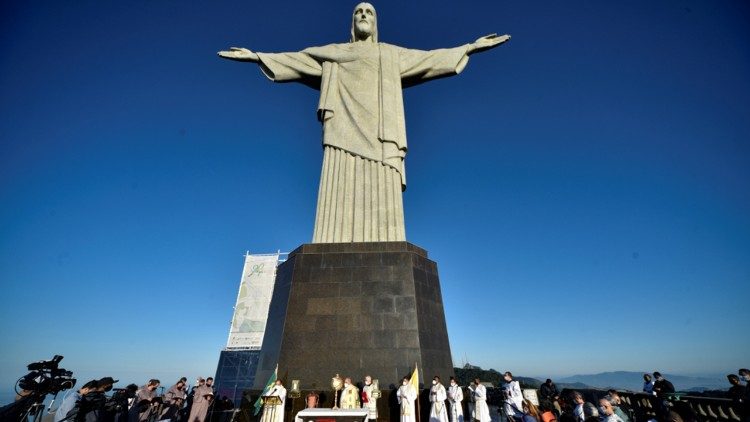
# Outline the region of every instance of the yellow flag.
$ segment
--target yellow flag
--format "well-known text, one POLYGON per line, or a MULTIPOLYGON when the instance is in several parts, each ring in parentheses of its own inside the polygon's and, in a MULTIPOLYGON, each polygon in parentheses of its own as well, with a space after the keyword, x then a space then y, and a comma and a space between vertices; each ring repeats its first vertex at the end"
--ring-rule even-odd
POLYGON ((417 393, 419 392, 419 379, 417 363, 415 363, 415 368, 411 377, 410 382, 410 383, 414 388, 417 393))

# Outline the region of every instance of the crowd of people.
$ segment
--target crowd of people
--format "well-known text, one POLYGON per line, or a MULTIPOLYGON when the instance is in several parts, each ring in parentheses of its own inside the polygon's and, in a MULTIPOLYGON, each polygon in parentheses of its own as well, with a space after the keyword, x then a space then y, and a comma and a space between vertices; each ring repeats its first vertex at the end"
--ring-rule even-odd
MULTIPOLYGON (((632 422, 634 418, 634 411, 629 404, 622 400, 618 392, 613 389, 608 390, 606 395, 598 399, 596 403, 587 402, 580 392, 572 391, 564 398, 550 378, 539 387, 539 407, 523 397, 518 382, 512 379, 512 374, 505 372, 505 382, 502 387, 504 401, 502 411, 509 422, 632 422)), ((644 374, 643 394, 654 397, 654 420, 673 422, 693 421, 697 419, 693 411, 682 403, 669 400, 676 392, 674 385, 658 371, 651 374, 644 374)), ((728 393, 733 402, 733 406, 739 413, 738 417, 741 422, 750 422, 750 370, 742 368, 736 374, 726 375, 731 385, 728 393)), ((482 422, 489 422, 489 420, 475 416, 482 422)))
MULTIPOLYGON (((538 400, 534 401, 525 398, 519 381, 515 380, 511 372, 505 372, 503 376, 501 405, 499 411, 504 422, 635 422, 635 410, 612 388, 603 396, 589 401, 580 391, 568 391, 563 395, 551 379, 547 379, 538 390, 538 400)), ((468 387, 467 402, 468 414, 464 415, 464 391, 458 384, 455 378, 451 377, 448 387, 444 386, 439 376, 434 376, 429 391, 430 411, 429 422, 490 422, 492 418, 488 401, 488 388, 477 377, 468 387)), ((643 375, 644 381, 642 392, 645 397, 652 396, 655 414, 649 422, 687 422, 696 420, 695 415, 669 400, 675 393, 675 386, 659 372, 643 375)), ((366 376, 361 392, 349 377, 344 379, 339 402, 342 409, 368 408, 368 420, 373 421, 378 418, 376 401, 379 395, 373 394, 372 377, 366 376)), ((731 386, 729 393, 740 415, 741 422, 750 422, 748 411, 750 388, 750 371, 742 368, 737 375, 728 375, 731 386)), ((419 394, 409 377, 404 377, 396 393, 400 414, 400 422, 417 422, 419 410, 416 406, 419 394)), ((269 422, 283 422, 286 390, 278 379, 273 389, 267 394, 278 396, 282 399, 277 408, 269 408, 274 416, 261 419, 269 422)), ((306 407, 318 407, 317 395, 309 393, 306 407)))
MULTIPOLYGON (((234 409, 233 402, 226 397, 216 401, 212 378, 198 378, 194 386, 188 386, 187 378, 183 377, 161 394, 161 381, 153 378, 140 387, 132 383, 124 388, 113 388, 119 381, 110 377, 85 382, 78 390, 68 390, 54 413, 54 422, 152 422, 156 421, 205 422, 210 411, 225 411, 234 409)), ((501 388, 500 417, 508 422, 634 422, 634 409, 622 399, 616 390, 609 390, 606 395, 589 401, 579 391, 571 391, 563 395, 549 378, 538 388, 538 401, 525 398, 520 384, 510 372, 504 372, 501 388)), ((440 377, 435 375, 429 390, 430 412, 429 422, 491 422, 487 387, 476 377, 467 389, 468 415, 464 415, 464 390, 452 376, 448 386, 444 386, 440 377)), ((643 375, 642 394, 653 397, 657 421, 680 422, 695 420, 695 415, 686 414, 690 409, 681 409, 669 400, 675 393, 675 386, 659 372, 643 375)), ((360 390, 348 377, 343 380, 339 402, 342 409, 365 408, 368 412, 367 420, 374 421, 378 419, 377 403, 380 393, 371 377, 366 376, 360 390)), ((737 374, 728 374, 727 378, 731 386, 728 392, 741 422, 750 422, 750 369, 740 369, 737 374)), ((415 407, 419 394, 409 377, 404 377, 395 395, 400 409, 400 422, 416 422, 419 410, 415 407)), ((278 396, 281 400, 272 418, 264 417, 267 422, 283 422, 286 392, 281 380, 277 380, 266 394, 278 396)), ((314 395, 307 400, 307 407, 318 407, 318 397, 314 395)))
MULTIPOLYGON (((549 378, 538 389, 538 405, 524 397, 520 384, 510 372, 504 372, 501 388, 502 395, 501 418, 511 422, 635 422, 635 409, 613 389, 608 390, 605 395, 589 402, 580 391, 568 391, 563 395, 549 378)), ((429 422, 463 422, 467 421, 490 422, 491 418, 488 402, 488 392, 486 386, 477 377, 468 387, 468 415, 464 415, 463 402, 465 393, 452 376, 449 386, 444 387, 439 376, 434 376, 429 392, 430 410, 429 422)), ((659 372, 643 375, 644 382, 642 392, 645 396, 652 396, 654 414, 650 417, 652 421, 684 422, 697 420, 696 415, 684 403, 670 400, 676 391, 674 385, 659 372)), ((731 374, 727 376, 731 386, 728 393, 742 422, 750 422, 750 371, 741 368, 737 375, 731 374)), ((415 422, 419 410, 414 407, 419 395, 408 377, 404 377, 396 395, 400 409, 400 422, 415 422)), ((369 407, 375 409, 369 418, 376 419, 377 413, 373 398, 363 395, 361 401, 356 387, 347 377, 342 393, 342 408, 369 407)))
POLYGON ((216 401, 212 378, 198 378, 194 386, 188 387, 187 378, 183 377, 161 394, 161 380, 151 379, 139 388, 135 383, 120 389, 112 389, 118 381, 109 376, 101 379, 88 381, 77 390, 70 390, 64 395, 61 403, 54 412, 54 422, 147 422, 164 421, 187 422, 204 422, 210 410, 216 411, 233 410, 234 404, 226 397, 216 401))

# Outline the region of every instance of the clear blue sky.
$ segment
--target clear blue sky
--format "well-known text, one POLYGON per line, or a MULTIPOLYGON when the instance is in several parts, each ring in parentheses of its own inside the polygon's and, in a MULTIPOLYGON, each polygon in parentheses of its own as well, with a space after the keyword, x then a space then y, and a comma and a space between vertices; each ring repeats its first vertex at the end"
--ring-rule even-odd
MULTIPOLYGON (((409 188, 404 197, 408 240, 427 249, 438 263, 454 360, 521 374, 554 376, 615 370, 656 370, 681 373, 726 372, 748 364, 750 307, 750 7, 746 1, 639 1, 624 2, 558 1, 416 2, 376 1, 381 41, 421 49, 461 45, 489 32, 512 33, 513 40, 493 51, 473 56, 463 74, 406 90, 409 188)), ((268 82, 255 65, 219 60, 217 50, 240 45, 259 51, 286 51, 347 40, 354 1, 298 2, 15 2, 5 5, 0 20, 0 367, 0 385, 7 386, 24 373, 25 363, 63 353, 65 366, 83 378, 110 375, 128 382, 213 374, 227 334, 245 252, 288 251, 311 239, 322 152, 316 114, 317 92, 303 86, 268 82)))

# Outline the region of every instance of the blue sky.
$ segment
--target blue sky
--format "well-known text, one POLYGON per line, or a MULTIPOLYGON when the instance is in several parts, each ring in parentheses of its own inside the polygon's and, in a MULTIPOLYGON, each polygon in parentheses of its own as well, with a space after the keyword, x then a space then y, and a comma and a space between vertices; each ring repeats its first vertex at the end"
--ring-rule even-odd
MULTIPOLYGON (((750 68, 750 5, 741 1, 642 1, 626 2, 378 2, 380 41, 421 49, 462 45, 490 32, 509 33, 514 38, 501 48, 473 56, 463 74, 406 90, 409 187, 404 196, 407 240, 427 249, 439 266, 453 359, 527 375, 556 376, 612 370, 657 370, 684 374, 727 372, 747 365, 750 277, 750 68)), ((15 2, 5 6, 0 21, 0 334, 0 385, 10 386, 30 361, 65 355, 64 366, 85 378, 110 375, 128 382, 213 374, 227 335, 245 252, 288 251, 311 239, 322 152, 315 112, 318 93, 301 85, 269 83, 255 65, 219 60, 217 50, 240 45, 259 51, 287 51, 347 40, 352 2, 83 2, 15 2)))

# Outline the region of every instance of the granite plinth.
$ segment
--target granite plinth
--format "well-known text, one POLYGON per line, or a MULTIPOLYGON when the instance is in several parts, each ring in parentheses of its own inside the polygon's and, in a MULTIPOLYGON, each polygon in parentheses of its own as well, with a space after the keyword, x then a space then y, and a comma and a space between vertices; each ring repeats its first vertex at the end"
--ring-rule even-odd
POLYGON ((356 382, 369 375, 380 380, 380 386, 398 385, 401 377, 411 375, 415 364, 419 364, 421 381, 439 374, 445 380, 454 374, 436 262, 429 259, 425 250, 407 242, 367 242, 358 243, 304 244, 290 254, 287 261, 279 266, 254 389, 262 387, 278 363, 279 375, 288 385, 292 379, 300 379, 302 388, 324 390, 329 388, 333 375, 349 376, 356 382))

